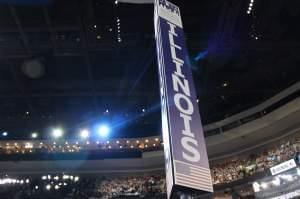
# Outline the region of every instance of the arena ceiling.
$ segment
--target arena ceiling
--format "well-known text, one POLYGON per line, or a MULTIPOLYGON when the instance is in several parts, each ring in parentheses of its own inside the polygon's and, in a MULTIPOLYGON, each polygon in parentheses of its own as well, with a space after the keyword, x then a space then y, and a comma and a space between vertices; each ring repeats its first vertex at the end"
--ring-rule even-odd
MULTIPOLYGON (((37 131, 47 135, 50 129, 56 126, 62 126, 70 137, 81 128, 91 127, 103 120, 114 125, 113 136, 122 137, 132 137, 156 135, 160 133, 160 104, 153 22, 153 5, 147 1, 130 1, 131 3, 118 2, 110 0, 69 0, 23 1, 19 0, 9 1, 0 2, 0 130, 9 132, 10 138, 27 138, 32 131, 37 131), (143 4, 131 4, 138 2, 143 4)), ((182 15, 193 73, 199 98, 199 105, 204 125, 222 119, 259 103, 299 80, 300 46, 299 38, 300 32, 299 26, 300 2, 296 0, 254 0, 251 14, 247 13, 250 1, 231 0, 225 1, 220 0, 186 1, 174 0, 181 8, 182 15)))

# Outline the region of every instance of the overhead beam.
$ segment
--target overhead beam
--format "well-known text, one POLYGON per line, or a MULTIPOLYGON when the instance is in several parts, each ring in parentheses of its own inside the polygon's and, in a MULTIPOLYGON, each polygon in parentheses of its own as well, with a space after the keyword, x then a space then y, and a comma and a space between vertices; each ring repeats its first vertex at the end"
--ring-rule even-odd
POLYGON ((44 6, 43 9, 43 13, 48 29, 50 33, 50 36, 54 51, 55 52, 57 51, 57 47, 58 47, 56 40, 56 34, 57 36, 55 29, 54 30, 53 25, 51 21, 47 7, 44 6))
POLYGON ((10 10, 14 20, 17 26, 19 34, 20 34, 21 38, 22 41, 27 52, 27 53, 31 55, 32 53, 29 43, 28 39, 22 26, 19 18, 17 14, 17 12, 14 6, 13 5, 9 5, 10 10))

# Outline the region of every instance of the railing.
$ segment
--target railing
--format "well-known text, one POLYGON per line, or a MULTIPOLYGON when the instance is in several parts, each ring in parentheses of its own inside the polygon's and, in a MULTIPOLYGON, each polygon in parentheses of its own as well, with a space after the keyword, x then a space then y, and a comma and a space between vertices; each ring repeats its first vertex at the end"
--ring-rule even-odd
POLYGON ((209 124, 204 126, 204 129, 205 137, 212 136, 223 133, 224 132, 242 125, 262 117, 271 112, 293 100, 299 97, 300 95, 300 82, 297 82, 297 83, 279 93, 271 98, 260 104, 254 107, 217 122, 209 124))

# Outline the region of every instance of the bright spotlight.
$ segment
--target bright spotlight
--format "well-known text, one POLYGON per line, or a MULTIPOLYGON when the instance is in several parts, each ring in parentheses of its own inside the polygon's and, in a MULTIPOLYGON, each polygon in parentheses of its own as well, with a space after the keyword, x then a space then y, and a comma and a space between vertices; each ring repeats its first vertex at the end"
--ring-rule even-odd
POLYGON ((85 129, 80 132, 80 136, 84 139, 88 138, 89 136, 89 131, 85 129))
POLYGON ((3 132, 2 135, 3 136, 5 137, 9 134, 7 132, 3 132))
POLYGON ((35 139, 36 138, 38 137, 38 134, 34 132, 34 133, 31 134, 31 138, 35 139))
POLYGON ((49 190, 51 189, 51 185, 49 183, 47 186, 46 184, 46 189, 49 190))
POLYGON ((58 138, 62 137, 63 133, 63 130, 59 128, 57 128, 53 130, 52 134, 54 138, 58 138))
POLYGON ((107 137, 109 135, 110 129, 107 125, 101 125, 98 130, 99 131, 99 135, 102 137, 107 137))

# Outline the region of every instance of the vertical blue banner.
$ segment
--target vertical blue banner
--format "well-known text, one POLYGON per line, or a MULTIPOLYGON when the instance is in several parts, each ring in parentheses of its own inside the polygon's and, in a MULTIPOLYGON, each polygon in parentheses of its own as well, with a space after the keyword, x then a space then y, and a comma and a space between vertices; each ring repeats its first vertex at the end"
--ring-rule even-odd
POLYGON ((194 85, 191 68, 189 63, 182 22, 179 7, 165 0, 155 0, 155 9, 154 13, 155 33, 159 71, 160 91, 161 95, 162 113, 162 122, 166 171, 166 177, 168 198, 170 198, 173 192, 179 189, 185 188, 207 192, 213 192, 212 183, 207 154, 206 147, 197 101, 197 97, 194 85))

